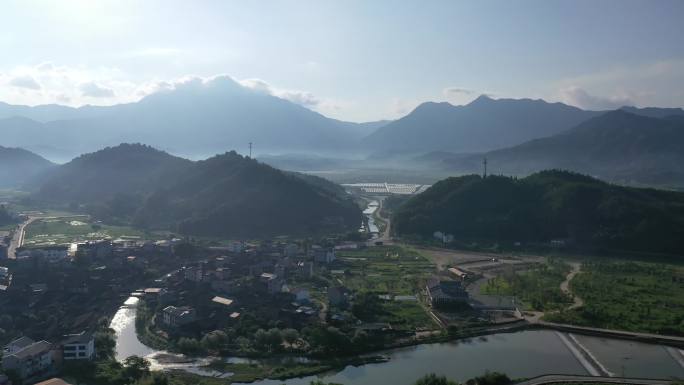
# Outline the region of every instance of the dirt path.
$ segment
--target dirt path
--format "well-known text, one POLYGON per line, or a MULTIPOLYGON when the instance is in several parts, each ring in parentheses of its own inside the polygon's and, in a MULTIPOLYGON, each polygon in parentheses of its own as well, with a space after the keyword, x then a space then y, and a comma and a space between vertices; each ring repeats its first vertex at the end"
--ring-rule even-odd
POLYGON ((563 292, 573 297, 573 304, 566 310, 571 310, 583 306, 584 303, 582 299, 576 295, 573 294, 569 288, 569 284, 572 279, 580 272, 581 268, 581 263, 577 262, 569 262, 572 268, 566 277, 565 281, 561 282, 560 288, 563 292))

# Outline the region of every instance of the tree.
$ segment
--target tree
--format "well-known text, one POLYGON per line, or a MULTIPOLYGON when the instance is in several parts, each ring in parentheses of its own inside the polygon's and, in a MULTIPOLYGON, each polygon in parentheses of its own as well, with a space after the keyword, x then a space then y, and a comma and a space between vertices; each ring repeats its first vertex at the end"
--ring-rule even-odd
POLYGON ((282 336, 284 341, 289 345, 293 345, 299 338, 299 334, 297 330, 290 328, 289 328, 282 331, 282 336))
POLYGON ((467 381, 467 385, 507 385, 512 383, 511 379, 505 374, 497 372, 491 372, 487 371, 484 375, 476 377, 472 379, 467 381))
POLYGON ((180 351, 184 353, 193 354, 202 351, 202 345, 197 339, 191 338, 182 337, 177 341, 177 346, 180 351))
POLYGON ((210 350, 219 350, 223 348, 227 344, 229 340, 227 334, 223 331, 219 330, 215 330, 209 333, 208 333, 202 338, 201 343, 204 348, 210 350))
POLYGON ((128 357, 124 360, 124 375, 128 378, 136 381, 145 376, 149 374, 150 362, 144 358, 137 356, 133 355, 128 357))
POLYGON ((273 328, 266 331, 260 329, 256 332, 255 337, 255 341, 256 345, 269 351, 273 351, 280 347, 283 341, 283 339, 280 329, 273 328))
POLYGON ((114 331, 111 329, 104 329, 99 331, 94 334, 94 339, 96 350, 96 356, 101 359, 113 358, 115 354, 116 341, 114 335, 114 331))
POLYGON ((443 376, 438 376, 433 373, 431 373, 417 380, 414 385, 458 385, 458 383, 454 381, 450 380, 443 376))

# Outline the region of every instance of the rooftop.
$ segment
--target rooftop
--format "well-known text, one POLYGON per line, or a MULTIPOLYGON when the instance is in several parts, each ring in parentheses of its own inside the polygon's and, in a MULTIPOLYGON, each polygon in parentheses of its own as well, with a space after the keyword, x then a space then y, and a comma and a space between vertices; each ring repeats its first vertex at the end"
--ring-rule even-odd
POLYGON ((29 337, 23 336, 19 338, 12 341, 7 345, 5 347, 6 350, 9 350, 10 348, 11 347, 15 349, 22 349, 27 347, 36 342, 29 337))
POLYGON ((48 342, 43 340, 43 341, 36 342, 13 354, 16 358, 22 359, 30 357, 41 354, 47 352, 52 348, 52 344, 48 342))
POLYGON ((86 344, 90 342, 93 338, 94 337, 90 334, 85 332, 86 331, 81 331, 83 332, 76 334, 72 334, 63 336, 64 340, 61 342, 65 345, 74 344, 86 344))
POLYGON ((162 310, 166 313, 168 313, 174 315, 178 317, 182 317, 191 314, 193 311, 193 309, 189 307, 184 307, 168 306, 162 310))
POLYGON ((34 384, 36 385, 72 385, 59 378, 53 378, 48 380, 41 382, 34 384))
POLYGON ((212 303, 213 302, 224 305, 229 306, 234 302, 232 299, 230 299, 218 296, 216 296, 212 299, 212 303))

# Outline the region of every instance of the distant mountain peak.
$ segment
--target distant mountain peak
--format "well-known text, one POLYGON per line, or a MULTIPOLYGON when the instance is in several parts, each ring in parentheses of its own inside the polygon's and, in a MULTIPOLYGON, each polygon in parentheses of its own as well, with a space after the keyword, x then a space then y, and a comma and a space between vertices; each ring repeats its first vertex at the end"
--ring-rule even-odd
POLYGON ((468 104, 470 106, 477 105, 481 105, 488 104, 495 101, 495 99, 494 99, 489 96, 485 94, 482 94, 468 104))

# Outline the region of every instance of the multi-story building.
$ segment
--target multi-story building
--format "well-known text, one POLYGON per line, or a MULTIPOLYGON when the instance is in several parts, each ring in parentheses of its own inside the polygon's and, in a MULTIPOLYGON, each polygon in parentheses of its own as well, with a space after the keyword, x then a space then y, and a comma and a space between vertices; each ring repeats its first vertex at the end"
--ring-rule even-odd
POLYGON ((163 323, 167 326, 173 328, 182 326, 190 323, 195 321, 196 317, 196 313, 194 309, 190 307, 184 307, 168 306, 162 310, 163 319, 163 323))
POLYGON ((68 335, 64 336, 64 340, 62 342, 62 351, 64 360, 92 360, 95 356, 95 350, 94 337, 90 334, 82 331, 81 333, 68 335))
POLYGON ((53 349, 53 345, 46 341, 41 341, 33 343, 3 357, 2 366, 3 370, 7 371, 11 370, 16 372, 21 379, 40 378, 52 374, 56 371, 55 358, 55 353, 53 349))

